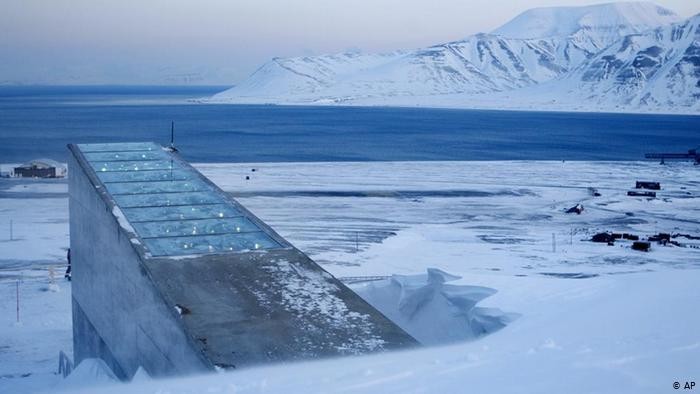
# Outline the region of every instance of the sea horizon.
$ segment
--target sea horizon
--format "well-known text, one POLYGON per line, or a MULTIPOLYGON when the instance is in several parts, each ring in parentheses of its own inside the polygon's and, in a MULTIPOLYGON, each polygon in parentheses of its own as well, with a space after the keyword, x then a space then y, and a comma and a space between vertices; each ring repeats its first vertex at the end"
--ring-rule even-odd
POLYGON ((150 141, 169 144, 171 122, 175 123, 175 141, 185 159, 194 162, 448 161, 461 160, 643 160, 646 152, 684 152, 697 146, 700 117, 687 115, 597 113, 391 107, 204 104, 189 101, 217 92, 220 86, 66 86, 0 87, 0 156, 3 162, 24 162, 41 156, 65 162, 67 143, 150 141))

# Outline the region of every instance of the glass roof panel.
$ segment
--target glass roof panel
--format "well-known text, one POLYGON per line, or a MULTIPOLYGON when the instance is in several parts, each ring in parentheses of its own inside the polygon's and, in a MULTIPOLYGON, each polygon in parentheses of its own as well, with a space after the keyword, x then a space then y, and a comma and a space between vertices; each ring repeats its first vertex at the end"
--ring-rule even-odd
POLYGON ((181 255, 215 253, 277 248, 281 246, 267 235, 261 231, 257 232, 221 235, 201 236, 152 238, 143 239, 152 256, 181 255))
POLYGON ((128 142, 124 143, 106 143, 84 144, 79 144, 77 145, 83 153, 94 152, 127 151, 140 151, 163 150, 160 146, 151 142, 128 142))
POLYGON ((161 193, 157 194, 113 195, 114 199, 120 207, 128 208, 133 207, 166 206, 188 205, 211 204, 218 204, 226 202, 222 197, 211 192, 185 192, 183 193, 161 193))
POLYGON ((213 204, 209 205, 175 206, 136 208, 124 208, 123 211, 128 220, 133 223, 145 221, 180 220, 218 218, 237 217, 243 215, 234 206, 227 204, 213 204))
POLYGON ((106 186, 107 190, 113 195, 130 194, 148 194, 159 193, 208 191, 213 189, 204 182, 200 180, 184 180, 182 181, 169 181, 147 182, 108 183, 106 186))
POLYGON ((216 187, 205 181, 199 173, 153 143, 124 143, 120 144, 82 144, 78 146, 111 196, 122 211, 152 256, 184 255, 233 252, 282 247, 279 243, 252 221, 216 187))
POLYGON ((160 170, 166 170, 178 168, 173 162, 172 160, 159 160, 155 161, 109 161, 111 162, 100 161, 90 162, 91 166, 98 172, 125 171, 137 171, 160 170))
POLYGON ((239 217, 237 218, 211 219, 176 221, 163 221, 134 223, 133 226, 143 238, 162 237, 173 237, 201 235, 235 234, 237 233, 261 231, 259 228, 245 217, 239 217))
POLYGON ((142 151, 108 152, 99 152, 83 153, 87 160, 91 162, 95 161, 144 161, 168 159, 167 154, 161 150, 154 150, 150 151, 142 151))
POLYGON ((98 177, 104 184, 115 182, 131 182, 154 181, 163 181, 186 180, 194 178, 192 173, 193 172, 179 169, 175 169, 171 170, 136 171, 114 172, 97 172, 98 177))

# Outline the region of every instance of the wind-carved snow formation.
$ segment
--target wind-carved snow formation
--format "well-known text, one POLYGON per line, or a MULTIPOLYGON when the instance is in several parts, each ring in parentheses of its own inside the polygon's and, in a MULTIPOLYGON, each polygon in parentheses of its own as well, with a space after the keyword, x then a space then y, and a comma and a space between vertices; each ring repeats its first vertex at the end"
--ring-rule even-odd
POLYGON ((505 313, 498 309, 477 307, 477 303, 497 292, 489 287, 445 284, 462 278, 434 268, 429 268, 426 275, 394 275, 388 279, 353 286, 353 290, 357 292, 360 296, 424 345, 432 345, 472 339, 494 332, 504 327, 518 316, 517 314, 505 313))
POLYGON ((416 106, 498 108, 677 112, 696 113, 700 110, 700 45, 699 15, 685 20, 669 10, 648 2, 623 2, 581 7, 540 8, 527 11, 490 33, 480 33, 461 40, 415 50, 376 54, 347 53, 291 58, 274 58, 236 86, 212 97, 209 102, 236 103, 385 105, 416 106))

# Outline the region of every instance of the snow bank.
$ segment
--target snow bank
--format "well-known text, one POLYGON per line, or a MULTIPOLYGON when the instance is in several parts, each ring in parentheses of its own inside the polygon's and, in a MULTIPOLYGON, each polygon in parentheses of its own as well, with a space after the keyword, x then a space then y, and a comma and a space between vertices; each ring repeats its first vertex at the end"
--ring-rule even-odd
POLYGON ((543 277, 499 278, 509 283, 508 291, 515 296, 509 307, 519 302, 524 315, 504 330, 476 341, 363 356, 257 367, 221 373, 170 379, 159 379, 109 387, 85 387, 81 393, 170 393, 174 394, 225 393, 506 393, 672 393, 674 381, 697 380, 697 367, 700 363, 700 338, 697 332, 700 316, 688 307, 700 303, 700 294, 697 290, 700 270, 675 270, 610 276, 576 281, 543 277))
POLYGON ((58 386, 57 388, 61 390, 69 390, 88 386, 115 383, 119 381, 112 371, 102 359, 84 359, 58 386))
POLYGON ((394 275, 388 279, 356 285, 352 287, 359 295, 423 344, 428 345, 443 344, 463 340, 475 339, 504 327, 518 315, 504 313, 498 309, 475 307, 480 301, 496 293, 495 289, 479 286, 451 285, 445 284, 461 278, 434 268, 427 268, 427 274, 415 275, 394 275))
POLYGON ((142 367, 139 367, 135 373, 131 380, 131 382, 141 382, 151 380, 151 378, 147 371, 142 367))
MULTIPOLYGON (((128 385, 109 383, 109 387, 83 386, 81 392, 135 393, 270 392, 301 393, 355 392, 360 393, 452 392, 505 393, 673 393, 673 381, 696 379, 700 358, 700 314, 693 312, 700 303, 700 250, 693 247, 658 246, 648 253, 635 252, 623 243, 610 247, 586 241, 596 232, 615 231, 647 236, 661 231, 697 234, 700 230, 698 168, 691 163, 621 162, 574 162, 516 161, 508 162, 419 162, 202 164, 197 167, 226 191, 246 194, 241 201, 336 277, 384 276, 396 273, 411 275, 439 263, 441 269, 465 277, 459 282, 443 275, 442 289, 466 283, 499 290, 482 293, 472 320, 493 315, 486 305, 522 314, 506 328, 473 341, 364 356, 259 367, 178 379, 138 379, 128 385), (661 181, 663 188, 656 200, 627 197, 626 192, 640 179, 661 181), (565 215, 563 210, 581 202, 587 209, 580 215, 565 215), (258 169, 255 182, 244 181, 251 167, 258 169), (332 196, 337 191, 363 191, 347 197, 332 196), (477 195, 454 195, 453 191, 478 191, 477 195), (595 187, 602 196, 593 197, 587 187, 595 187), (552 233, 556 233, 556 252, 552 250, 552 233), (405 190, 425 192, 405 197, 405 190)), ((0 243, 0 312, 0 393, 31 393, 56 390, 61 377, 55 374, 58 352, 71 353, 70 282, 60 281, 61 292, 46 292, 47 267, 35 261, 52 257, 63 263, 68 242, 67 199, 48 198, 6 198, 3 206, 8 217, 15 218, 15 231, 25 240, 0 243), (15 325, 16 281, 20 279, 21 325, 15 325)), ((302 277, 285 291, 304 285, 302 277)), ((423 275, 422 287, 428 287, 428 275, 423 275)), ((310 300, 320 290, 307 290, 310 300)), ((290 302, 289 309, 304 307, 290 302)), ((423 304, 416 317, 426 312, 423 304)))

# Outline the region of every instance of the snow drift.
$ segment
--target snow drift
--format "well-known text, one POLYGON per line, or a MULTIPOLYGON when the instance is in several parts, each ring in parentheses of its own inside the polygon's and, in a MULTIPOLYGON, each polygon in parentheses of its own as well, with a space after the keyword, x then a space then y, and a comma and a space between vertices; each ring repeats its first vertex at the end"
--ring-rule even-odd
POLYGON ((499 330, 515 319, 518 315, 505 313, 497 309, 476 307, 477 303, 497 292, 487 287, 445 284, 461 278, 434 268, 429 268, 426 275, 394 275, 388 279, 356 285, 352 287, 360 296, 424 345, 433 345, 473 339, 499 330))
POLYGON ((66 391, 79 388, 86 385, 107 384, 119 382, 118 378, 114 374, 107 364, 101 359, 93 358, 89 358, 84 360, 60 383, 58 388, 66 391))

